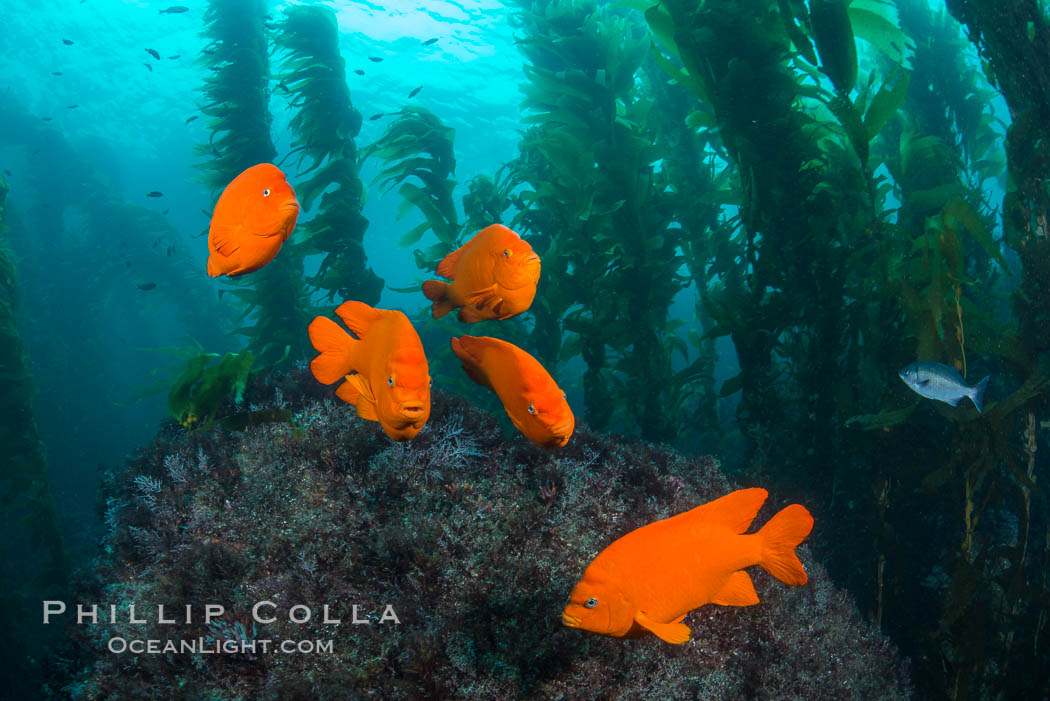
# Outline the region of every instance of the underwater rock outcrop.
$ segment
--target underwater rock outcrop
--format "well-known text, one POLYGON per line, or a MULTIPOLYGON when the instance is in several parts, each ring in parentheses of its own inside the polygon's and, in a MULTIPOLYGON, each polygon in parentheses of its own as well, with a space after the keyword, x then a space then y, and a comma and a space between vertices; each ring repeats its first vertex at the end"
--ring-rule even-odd
MULTIPOLYGON (((435 392, 431 420, 415 441, 396 445, 299 370, 289 375, 253 378, 244 399, 255 410, 270 407, 291 410, 295 421, 255 425, 235 434, 220 428, 187 431, 171 422, 123 468, 108 472, 104 488, 106 533, 95 571, 82 580, 75 601, 119 605, 116 623, 77 624, 67 616, 70 647, 61 654, 66 672, 52 680, 51 690, 75 698, 295 698, 470 699, 518 698, 893 699, 910 695, 907 667, 884 637, 861 618, 850 597, 830 583, 822 567, 800 549, 811 582, 800 588, 786 587, 759 570, 752 572, 762 604, 745 608, 706 606, 687 617, 695 641, 678 647, 650 639, 611 639, 562 627, 559 616, 569 592, 590 559, 613 539, 636 527, 718 497, 733 488, 713 457, 693 457, 580 429, 561 452, 545 452, 517 436, 508 440, 496 420, 457 397, 435 392), (111 639, 209 639, 332 641, 332 652, 301 654, 133 654, 108 651, 111 639), (253 625, 248 616, 257 601, 272 601, 276 622, 253 625), (222 603, 227 616, 209 627, 201 622, 205 603, 222 603), (299 604, 313 612, 308 624, 289 622, 289 610, 299 604), (163 604, 181 623, 158 625, 155 605, 163 604), (146 624, 129 624, 127 604, 139 602, 139 615, 146 624), (341 625, 322 623, 325 605, 341 625), (380 623, 389 605, 400 621, 380 623), (183 623, 186 604, 194 605, 193 622, 183 623)), ((781 505, 769 504, 760 522, 781 505)))

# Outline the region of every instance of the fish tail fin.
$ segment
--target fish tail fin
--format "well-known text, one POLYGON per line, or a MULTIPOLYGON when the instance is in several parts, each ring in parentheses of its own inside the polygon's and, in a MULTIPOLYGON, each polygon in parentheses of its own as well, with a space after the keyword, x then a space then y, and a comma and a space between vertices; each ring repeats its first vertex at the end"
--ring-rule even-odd
POLYGON ((428 280, 423 283, 422 290, 426 298, 434 302, 432 310, 432 314, 434 318, 440 318, 452 311, 455 307, 452 303, 447 300, 447 291, 450 283, 434 280, 428 280))
POLYGON ((331 384, 342 378, 351 371, 353 364, 352 356, 353 340, 341 327, 329 318, 318 316, 309 325, 308 330, 311 343, 321 354, 312 360, 310 366, 313 374, 317 380, 325 384, 331 384))
POLYGON ((772 517, 756 534, 763 538, 762 559, 758 564, 769 573, 786 584, 797 586, 805 584, 809 579, 795 551, 795 547, 807 537, 813 527, 813 518, 806 508, 796 503, 786 507, 772 517))
POLYGON ((983 413, 983 407, 984 395, 991 376, 987 376, 975 386, 971 395, 971 398, 975 406, 979 413, 983 413))

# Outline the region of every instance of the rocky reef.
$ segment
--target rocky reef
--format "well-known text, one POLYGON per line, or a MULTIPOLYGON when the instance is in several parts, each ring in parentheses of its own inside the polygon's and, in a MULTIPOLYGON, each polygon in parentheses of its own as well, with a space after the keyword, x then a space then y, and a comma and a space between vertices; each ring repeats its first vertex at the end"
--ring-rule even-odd
MULTIPOLYGON (((694 457, 579 429, 566 449, 549 453, 505 432, 497 421, 460 398, 435 391, 431 421, 415 441, 396 445, 301 371, 252 379, 243 404, 223 411, 256 419, 188 431, 171 421, 152 443, 105 477, 103 510, 107 529, 94 570, 81 575, 74 602, 100 604, 98 624, 63 616, 70 642, 51 658, 49 693, 59 698, 380 699, 896 699, 911 695, 907 665, 803 547, 799 551, 811 579, 804 587, 791 588, 752 568, 761 604, 745 608, 706 606, 688 615, 693 641, 677 647, 654 638, 612 639, 562 627, 559 614, 584 567, 603 547, 633 528, 711 500, 733 489, 714 457, 694 457), (274 650, 232 654, 111 652, 113 640, 331 641, 331 650, 285 653, 274 650), (204 605, 222 604, 225 616, 205 626, 204 605), (249 618, 255 603, 273 602, 261 611, 274 622, 256 623, 249 618), (158 623, 157 605, 162 605, 177 624, 158 623), (144 623, 131 623, 127 607, 134 602, 144 623), (324 623, 325 607, 341 624, 324 623)), ((831 537, 835 529, 818 516, 814 538, 831 537)), ((783 504, 768 503, 755 522, 760 525, 783 504)))

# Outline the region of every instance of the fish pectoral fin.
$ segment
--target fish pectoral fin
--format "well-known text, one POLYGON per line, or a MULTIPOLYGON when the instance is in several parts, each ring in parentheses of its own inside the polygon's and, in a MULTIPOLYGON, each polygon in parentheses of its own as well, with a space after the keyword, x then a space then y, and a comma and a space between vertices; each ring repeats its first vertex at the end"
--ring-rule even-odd
POLYGON ((479 309, 490 308, 503 301, 496 284, 495 283, 487 287, 480 289, 467 296, 466 303, 479 309))
POLYGON ((363 396, 359 396, 355 405, 359 418, 366 420, 379 422, 380 421, 375 403, 367 401, 363 396))
POLYGON ((682 644, 688 641, 691 636, 690 628, 683 623, 679 622, 671 623, 658 623, 650 619, 643 612, 639 611, 635 615, 634 619, 636 623, 666 642, 674 644, 682 644))
POLYGON ((472 306, 465 306, 460 308, 457 317, 461 322, 468 323, 472 323, 489 320, 494 318, 490 315, 482 312, 472 306))
POLYGON ((931 379, 917 379, 915 383, 919 386, 925 386, 929 384, 930 380, 931 379))
POLYGON ((209 232, 210 241, 213 246, 215 251, 224 257, 228 257, 240 249, 240 244, 238 240, 239 227, 216 225, 213 224, 209 232))
POLYGON ((348 381, 348 380, 340 384, 335 393, 337 397, 348 403, 356 406, 360 394, 353 384, 348 381))
POLYGON ((337 395, 355 405, 359 417, 366 420, 379 421, 376 399, 368 382, 359 373, 346 376, 346 381, 337 391, 337 395))
POLYGON ((728 606, 748 606, 758 604, 759 600, 751 579, 745 571, 739 570, 731 575, 728 582, 712 599, 712 603, 728 606))

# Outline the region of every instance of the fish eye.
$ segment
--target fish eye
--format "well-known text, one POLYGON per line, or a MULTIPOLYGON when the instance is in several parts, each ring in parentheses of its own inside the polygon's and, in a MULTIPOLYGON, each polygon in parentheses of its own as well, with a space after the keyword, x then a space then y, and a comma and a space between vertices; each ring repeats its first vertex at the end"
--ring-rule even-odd
POLYGON ((535 408, 533 404, 528 405, 528 410, 530 414, 535 414, 536 412, 535 408))
POLYGON ((270 189, 268 188, 266 189, 264 189, 263 194, 264 197, 268 197, 270 194, 270 189))
POLYGON ((587 599, 583 606, 588 609, 592 609, 596 607, 598 603, 598 599, 594 597, 587 599))
POLYGON ((392 375, 388 377, 388 386, 393 387, 394 385, 394 379, 392 375))
POLYGON ((505 258, 510 258, 512 254, 510 250, 505 248, 504 253, 505 258))
POLYGON ((565 391, 562 391, 563 400, 564 399, 568 400, 567 399, 567 396, 565 391))
POLYGON ((428 383, 428 387, 431 387, 431 389, 433 385, 433 381, 432 378, 429 378, 428 383))

